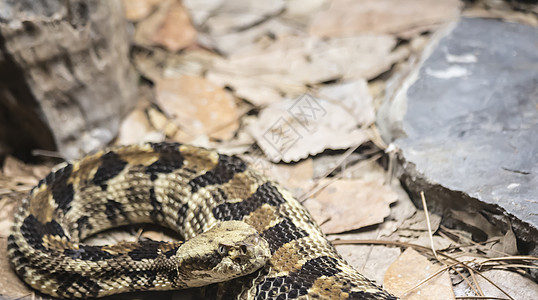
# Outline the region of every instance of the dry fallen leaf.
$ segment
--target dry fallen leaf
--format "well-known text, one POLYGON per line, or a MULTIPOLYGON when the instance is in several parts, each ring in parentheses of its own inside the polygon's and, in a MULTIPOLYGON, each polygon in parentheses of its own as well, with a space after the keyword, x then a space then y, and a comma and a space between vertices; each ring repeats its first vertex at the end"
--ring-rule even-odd
MULTIPOLYGON (((377 283, 381 285, 384 279, 384 275, 389 266, 398 258, 401 253, 400 248, 396 247, 389 247, 380 245, 358 244, 337 244, 335 246, 339 254, 352 266, 368 278, 373 280, 377 283)), ((379 239, 379 234, 378 230, 359 230, 351 233, 337 234, 332 234, 328 236, 329 240, 375 240, 379 239)))
POLYGON ((149 15, 163 0, 123 0, 122 2, 127 20, 132 21, 139 21, 143 19, 149 15))
MULTIPOLYGON (((156 129, 159 132, 163 133, 167 137, 173 137, 177 134, 179 130, 178 126, 169 119, 160 111, 152 107, 147 110, 148 120, 152 127, 156 129)), ((182 142, 187 142, 185 141, 179 141, 182 142)))
POLYGON ((243 51, 247 51, 251 48, 260 48, 261 46, 266 44, 268 46, 284 36, 291 36, 295 35, 299 36, 305 34, 301 30, 285 21, 280 18, 273 18, 256 26, 236 32, 220 35, 212 35, 213 47, 226 56, 236 55, 243 51))
POLYGON ((272 178, 274 178, 282 184, 290 188, 304 187, 304 183, 312 180, 313 172, 313 160, 309 158, 295 164, 278 164, 274 165, 275 167, 271 170, 273 174, 272 178))
POLYGON ((298 21, 302 23, 303 20, 309 20, 312 16, 314 14, 318 11, 325 5, 327 4, 328 0, 288 0, 286 3, 286 9, 284 13, 285 16, 290 17, 296 22, 298 21))
POLYGON ((33 292, 30 288, 21 281, 13 271, 11 271, 11 267, 7 255, 7 239, 2 238, 0 241, 0 270, 6 270, 2 272, 2 276, 0 276, 0 297, 3 295, 8 296, 12 299, 18 298, 22 298, 26 299, 25 296, 30 296, 33 292))
POLYGON ((395 48, 397 40, 393 35, 370 34, 364 34, 356 36, 344 38, 335 38, 316 45, 311 54, 311 60, 325 66, 325 69, 336 69, 339 73, 339 77, 346 79, 372 79, 384 72, 388 71, 393 64, 409 56, 409 52, 408 48, 404 47, 395 48))
POLYGON ((249 125, 248 131, 255 138, 257 143, 271 161, 276 162, 282 161, 287 162, 296 161, 321 152, 327 149, 345 149, 355 145, 359 145, 369 140, 369 130, 358 128, 357 122, 345 108, 334 103, 305 94, 297 100, 287 100, 275 103, 263 110, 256 121, 249 125))
POLYGON ((2 234, 0 237, 0 269, 2 272, 0 278, 0 298, 4 295, 13 298, 28 296, 33 293, 17 276, 12 270, 7 255, 7 236, 10 230, 10 226, 12 225, 13 215, 14 208, 18 206, 17 201, 12 201, 6 197, 0 199, 0 223, 0 231, 2 234))
POLYGON ((225 60, 216 60, 207 75, 207 79, 221 86, 228 86, 232 88, 237 96, 259 106, 280 101, 284 95, 298 96, 306 91, 305 83, 312 84, 338 78, 340 73, 336 70, 310 60, 310 54, 305 46, 308 42, 303 38, 287 37, 267 45, 255 45, 247 51, 241 51, 237 54, 231 55, 225 60))
POLYGON ((226 91, 212 84, 203 78, 195 76, 182 76, 178 78, 167 78, 156 81, 157 102, 164 111, 180 125, 181 129, 191 136, 207 135, 212 138, 221 139, 225 140, 231 138, 239 126, 237 109, 233 97, 226 91))
POLYGON ((366 80, 362 79, 359 79, 354 81, 349 82, 323 86, 319 91, 319 94, 321 98, 336 102, 344 107, 353 115, 355 120, 360 124, 367 127, 375 121, 375 113, 372 95, 370 94, 366 80))
POLYGON ((347 0, 332 0, 328 9, 319 12, 312 18, 309 31, 313 36, 328 37, 335 37, 350 36, 363 33, 373 33, 396 34, 419 27, 424 31, 440 24, 457 18, 462 4, 459 0, 407 0, 404 5, 400 0, 365 0, 361 1, 347 0))
POLYGON ((489 238, 502 235, 500 229, 492 224, 480 213, 476 211, 465 211, 461 210, 451 209, 450 212, 450 217, 463 223, 467 226, 468 231, 471 231, 475 234, 487 235, 480 238, 485 240, 489 238))
POLYGON ((382 185, 379 181, 367 181, 351 179, 343 179, 335 181, 331 183, 331 179, 325 179, 320 182, 320 186, 324 186, 329 183, 330 184, 312 199, 308 199, 304 204, 311 213, 316 221, 321 224, 321 228, 326 234, 345 232, 380 223, 390 214, 390 204, 397 201, 397 196, 389 186, 382 185))
POLYGON ((409 52, 408 48, 400 47, 393 51, 397 41, 395 37, 387 35, 364 35, 356 37, 333 39, 327 41, 310 37, 286 36, 268 45, 262 44, 257 44, 247 50, 230 55, 228 59, 215 60, 207 75, 207 79, 222 87, 226 86, 231 87, 236 95, 247 100, 256 105, 265 105, 281 100, 283 95, 292 98, 298 96, 306 91, 306 86, 337 79, 361 80, 373 78, 386 71, 396 62, 408 56, 409 52))
POLYGON ((136 25, 135 40, 138 44, 149 45, 160 45, 166 48, 170 51, 174 52, 194 44, 196 40, 197 33, 191 23, 188 14, 179 1, 173 0, 167 0, 159 6, 158 10, 149 17, 136 25))
MULTIPOLYGON (((538 285, 530 278, 512 271, 501 269, 482 269, 481 274, 490 280, 512 297, 512 299, 538 299, 538 285)), ((508 299, 506 295, 486 280, 480 276, 475 276, 480 287, 486 297, 492 297, 486 299, 494 299, 494 297, 499 297, 496 299, 508 299)), ((457 296, 477 296, 465 281, 462 281, 453 287, 457 296)), ((462 256, 457 258, 461 261, 473 261, 477 263, 483 262, 484 258, 469 256, 462 256)))
MULTIPOLYGON (((408 242, 430 248, 431 246, 431 240, 429 235, 427 222, 424 211, 420 210, 415 212, 416 213, 404 220, 392 234, 386 233, 390 240, 397 240, 403 242, 408 242)), ((443 250, 453 245, 453 241, 444 237, 433 235, 433 243, 436 250, 443 250)), ((432 232, 435 233, 439 227, 441 220, 441 216, 429 213, 429 216, 432 232)), ((397 212, 396 206, 393 211, 397 212)))
POLYGON ((31 186, 37 184, 38 181, 44 177, 50 172, 51 166, 49 165, 28 165, 23 162, 12 156, 7 156, 4 160, 3 168, 1 173, 6 176, 11 178, 14 183, 27 185, 31 186))
MULTIPOLYGON (((411 243, 429 248, 431 248, 431 240, 434 240, 433 241, 434 248, 436 251, 443 250, 444 250, 454 245, 454 242, 447 238, 436 235, 433 235, 430 240, 430 237, 428 232, 424 232, 416 239, 414 239, 410 240, 411 243)), ((401 239, 401 241, 405 240, 406 239, 401 239)))
MULTIPOLYGON (((515 299, 538 299, 538 286, 535 281, 526 276, 507 270, 490 270, 483 272, 484 276, 491 280, 507 293, 515 299)), ((507 296, 480 276, 478 278, 478 283, 481 287, 485 295, 492 297, 505 297, 507 296)))
POLYGON ((298 196, 304 193, 312 187, 313 183, 312 177, 313 175, 313 162, 311 158, 308 158, 295 164, 273 164, 269 169, 269 177, 277 181, 286 188, 291 191, 294 196, 298 196))
POLYGON ((179 53, 171 53, 159 48, 153 48, 150 50, 137 48, 132 55, 134 64, 139 72, 145 77, 153 82, 163 78, 178 77, 184 75, 197 76, 201 76, 206 72, 207 68, 211 65, 213 60, 219 58, 217 55, 206 50, 200 49, 191 49, 185 50, 179 53))
POLYGON ((174 4, 169 9, 165 19, 163 21, 160 28, 156 31, 152 40, 155 44, 163 46, 172 52, 174 52, 194 44, 196 40, 197 32, 190 22, 189 15, 183 6, 179 4, 174 4))
MULTIPOLYGON (((424 211, 421 210, 416 212, 413 216, 404 221, 400 228, 400 229, 404 230, 415 231, 428 231, 428 226, 424 211)), ((434 234, 439 227, 441 221, 441 217, 439 215, 430 213, 429 216, 431 229, 434 234)))
POLYGON ((162 132, 155 131, 150 124, 144 111, 140 109, 135 109, 124 119, 123 119, 119 130, 117 139, 115 144, 122 145, 126 145, 139 143, 144 142, 160 142, 164 140, 165 136, 162 132))
POLYGON ((432 278, 423 284, 404 295, 403 294, 425 279, 434 274, 442 268, 442 266, 431 264, 427 259, 412 248, 407 248, 400 256, 388 269, 385 274, 384 287, 390 292, 395 295, 400 296, 402 300, 427 299, 446 300, 455 298, 450 278, 447 271, 432 278))
POLYGON ((467 9, 462 13, 462 16, 470 18, 487 18, 500 19, 509 22, 514 23, 518 23, 527 24, 536 27, 538 26, 538 20, 536 17, 536 12, 538 12, 538 6, 535 6, 535 13, 533 14, 532 12, 524 10, 523 11, 513 10, 510 8, 502 7, 496 8, 486 5, 488 7, 483 7, 486 2, 477 2, 475 6, 467 9))
POLYGON ((512 229, 510 228, 509 228, 499 241, 499 243, 494 244, 492 247, 493 253, 491 254, 496 255, 500 254, 498 253, 503 253, 509 255, 517 255, 519 252, 517 246, 517 239, 512 229))
POLYGON ((192 15, 195 23, 199 27, 204 27, 208 29, 209 33, 216 34, 221 34, 248 28, 268 18, 277 14, 283 10, 285 1, 281 0, 271 1, 233 0, 235 1, 209 0, 204 1, 196 0, 184 0, 183 3, 192 15))

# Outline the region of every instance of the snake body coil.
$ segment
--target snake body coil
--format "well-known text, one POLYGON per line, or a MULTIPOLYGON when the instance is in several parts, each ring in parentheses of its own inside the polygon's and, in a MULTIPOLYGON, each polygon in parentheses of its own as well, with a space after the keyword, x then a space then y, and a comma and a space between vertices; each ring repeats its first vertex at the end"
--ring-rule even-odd
POLYGON ((105 150, 68 164, 47 176, 33 189, 16 214, 12 233, 8 239, 8 255, 17 274, 33 288, 56 297, 71 298, 99 297, 128 291, 165 290, 203 286, 207 298, 240 299, 396 299, 352 268, 339 256, 302 205, 285 190, 252 170, 239 158, 196 147, 171 142, 119 147, 105 150), (155 223, 175 230, 188 241, 184 243, 145 241, 102 246, 91 246, 81 243, 88 236, 105 229, 133 223, 155 223), (228 282, 211 284, 229 278, 228 282))

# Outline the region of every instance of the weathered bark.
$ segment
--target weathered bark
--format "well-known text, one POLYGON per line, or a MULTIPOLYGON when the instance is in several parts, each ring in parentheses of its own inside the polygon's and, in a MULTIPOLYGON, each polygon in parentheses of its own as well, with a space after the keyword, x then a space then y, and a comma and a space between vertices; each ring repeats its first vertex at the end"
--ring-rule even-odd
POLYGON ((85 0, 0 0, 0 155, 10 152, 27 155, 33 149, 57 150, 67 158, 75 158, 104 145, 114 138, 117 133, 121 117, 131 110, 135 103, 136 76, 130 65, 128 58, 129 45, 124 17, 120 0, 107 1, 85 0))

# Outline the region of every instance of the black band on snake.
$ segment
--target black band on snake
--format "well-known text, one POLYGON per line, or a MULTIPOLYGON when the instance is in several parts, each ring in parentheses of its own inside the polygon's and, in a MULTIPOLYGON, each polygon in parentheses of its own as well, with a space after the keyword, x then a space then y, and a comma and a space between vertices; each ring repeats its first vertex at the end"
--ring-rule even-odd
POLYGON ((173 143, 156 143, 110 148, 65 165, 60 169, 51 173, 35 187, 16 213, 13 230, 8 239, 8 252, 15 271, 31 287, 52 296, 66 298, 81 298, 98 297, 131 291, 170 290, 203 286, 207 295, 222 299, 396 299, 355 270, 342 259, 303 206, 284 189, 249 168, 241 159, 201 148, 173 143), (186 242, 158 242, 154 241, 124 242, 115 245, 91 246, 81 242, 88 236, 110 228, 133 223, 153 223, 173 229, 186 238, 186 242))

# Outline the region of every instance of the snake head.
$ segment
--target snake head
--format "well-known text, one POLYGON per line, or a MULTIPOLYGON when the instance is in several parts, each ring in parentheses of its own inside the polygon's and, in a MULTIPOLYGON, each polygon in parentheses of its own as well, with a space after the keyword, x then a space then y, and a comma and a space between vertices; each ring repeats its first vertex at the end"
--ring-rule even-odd
POLYGON ((258 231, 251 226, 241 221, 226 221, 217 224, 209 230, 185 242, 178 250, 177 254, 180 259, 179 266, 179 273, 185 274, 185 278, 190 279, 185 282, 190 286, 202 286, 214 283, 226 281, 249 274, 257 270, 266 264, 271 255, 270 249, 266 240, 261 237, 258 231))

